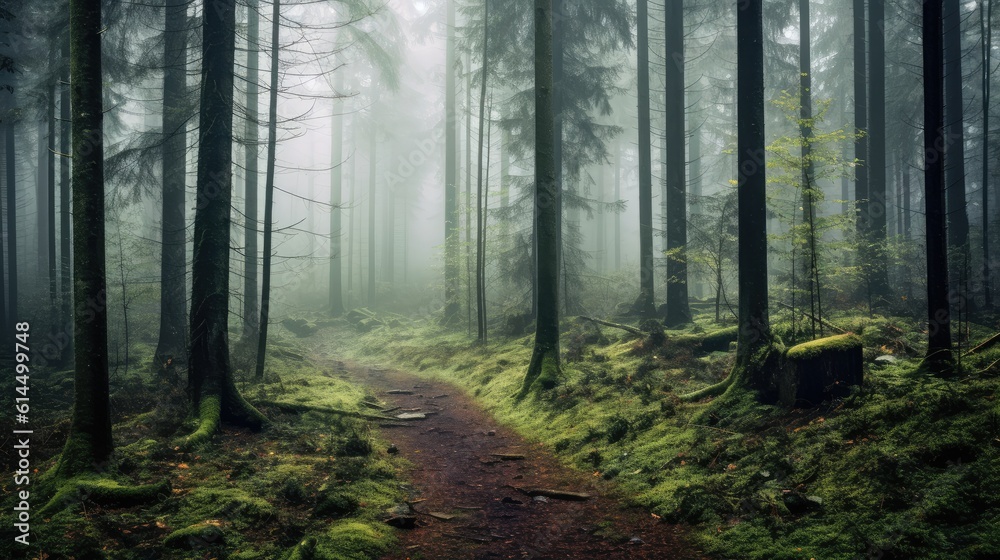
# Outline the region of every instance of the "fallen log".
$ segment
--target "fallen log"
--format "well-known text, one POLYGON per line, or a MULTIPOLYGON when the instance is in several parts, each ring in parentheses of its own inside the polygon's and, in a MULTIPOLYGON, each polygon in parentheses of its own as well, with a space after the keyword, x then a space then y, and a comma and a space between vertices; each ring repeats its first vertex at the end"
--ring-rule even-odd
POLYGON ((644 336, 648 335, 640 329, 627 325, 594 318, 587 316, 580 316, 581 319, 592 321, 592 322, 606 326, 619 329, 640 336, 644 336))

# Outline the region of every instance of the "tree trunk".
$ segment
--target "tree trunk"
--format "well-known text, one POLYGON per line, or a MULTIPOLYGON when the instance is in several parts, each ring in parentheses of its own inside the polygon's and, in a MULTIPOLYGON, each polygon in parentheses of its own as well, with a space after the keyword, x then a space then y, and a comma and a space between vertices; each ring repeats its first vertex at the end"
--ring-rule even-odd
POLYGON ((176 364, 187 364, 187 351, 185 326, 187 297, 186 276, 186 209, 185 205, 186 171, 186 139, 187 117, 185 107, 188 94, 186 83, 187 43, 188 24, 187 13, 188 2, 180 0, 165 0, 164 38, 163 119, 161 257, 160 277, 161 287, 159 336, 153 365, 160 369, 170 359, 176 364))
POLYGON ((189 387, 200 421, 198 429, 187 439, 186 446, 193 446, 206 440, 217 430, 221 422, 233 422, 259 429, 267 420, 242 398, 234 383, 228 343, 229 295, 231 228, 233 114, 233 77, 235 46, 235 0, 215 0, 214 9, 204 10, 202 26, 202 76, 200 105, 196 212, 194 221, 190 326, 190 349, 189 387))
POLYGON ((945 132, 944 141, 946 217, 947 236, 949 248, 949 286, 960 296, 953 299, 951 314, 966 312, 972 303, 965 291, 965 285, 968 279, 969 243, 969 227, 966 196, 963 81, 962 66, 962 23, 959 0, 944 0, 943 25, 945 112, 945 132))
POLYGON ((466 119, 465 128, 465 199, 464 203, 465 225, 465 244, 464 248, 466 269, 466 305, 467 331, 471 336, 472 322, 472 302, 473 280, 471 246, 472 240, 471 214, 472 210, 471 199, 471 181, 472 161, 471 157, 472 151, 471 144, 472 110, 471 106, 472 100, 471 91, 472 85, 471 74, 471 54, 465 58, 467 71, 465 87, 466 99, 464 110, 466 119))
POLYGON ((64 329, 67 335, 65 339, 66 345, 62 352, 62 360, 66 361, 73 355, 74 339, 69 328, 73 320, 73 311, 71 305, 73 291, 71 269, 72 264, 71 231, 71 180, 70 173, 71 159, 67 156, 70 152, 71 119, 70 104, 70 38, 67 37, 63 42, 60 94, 60 153, 66 155, 60 155, 60 192, 59 196, 60 206, 60 307, 58 327, 64 329))
MULTIPOLYGON (((16 321, 18 314, 18 302, 19 298, 17 236, 18 228, 17 209, 16 168, 15 149, 16 139, 13 122, 6 127, 5 157, 6 161, 6 185, 7 193, 6 225, 8 234, 6 259, 8 264, 8 296, 7 314, 11 322, 16 321)), ((7 323, 4 323, 2 328, 6 328, 7 323)))
MULTIPOLYGON (((368 235, 367 239, 368 247, 367 290, 367 306, 373 306, 377 303, 376 282, 376 241, 375 228, 377 149, 376 138, 377 134, 373 105, 370 114, 370 129, 368 192, 368 235)), ((374 94, 374 86, 372 89, 374 94)))
POLYGON ((691 321, 688 297, 688 279, 686 249, 687 241, 687 209, 685 140, 684 23, 684 0, 671 0, 667 5, 665 38, 666 46, 666 59, 665 78, 666 154, 667 158, 666 187, 667 222, 666 235, 667 256, 666 309, 665 326, 676 327, 691 321))
MULTIPOLYGON (((8 294, 5 274, 5 249, 2 242, 0 242, 0 333, 8 335, 8 318, 6 300, 8 294)), ((11 137, 5 130, 13 128, 13 123, 7 122, 4 127, 5 131, 3 142, 5 155, 3 162, 4 180, 4 187, 7 192, 11 192, 13 183, 10 179, 9 169, 12 163, 12 158, 7 158, 7 146, 12 144, 11 137)), ((2 209, 4 202, 0 196, 0 241, 4 232, 3 223, 5 219, 2 209)), ((6 232, 8 240, 16 234, 13 228, 7 227, 6 232)), ((0 351, 0 359, 6 358, 8 350, 4 349, 0 351)), ((16 317, 12 313, 10 317, 16 317)))
POLYGON ((443 324, 453 324, 459 311, 458 295, 459 283, 458 259, 459 255, 458 236, 459 217, 458 213, 457 172, 457 125, 455 64, 456 66, 455 43, 455 0, 447 0, 447 23, 445 71, 446 75, 445 94, 445 232, 445 300, 443 324))
POLYGON ((884 0, 870 0, 869 29, 870 53, 869 69, 870 73, 869 126, 869 237, 867 245, 870 249, 871 255, 867 264, 870 268, 872 299, 881 303, 888 300, 889 292, 886 244, 888 207, 886 170, 887 166, 885 129, 885 75, 884 0))
POLYGON ((483 191, 483 166, 484 134, 486 126, 485 109, 488 69, 488 31, 489 1, 484 3, 483 26, 484 24, 479 110, 479 130, 477 164, 478 168, 477 179, 477 230, 476 281, 477 305, 477 340, 485 345, 486 340, 484 266, 484 241, 485 233, 484 226, 483 191))
POLYGON ((46 135, 47 131, 47 121, 44 117, 39 119, 37 131, 37 159, 36 182, 36 215, 37 249, 36 271, 40 289, 47 279, 48 267, 48 208, 51 204, 48 199, 48 190, 46 164, 48 156, 46 135))
POLYGON ((982 259, 983 309, 993 309, 991 280, 990 227, 989 222, 992 217, 989 212, 989 195, 990 173, 989 159, 990 153, 990 142, 989 125, 992 68, 992 0, 986 0, 984 9, 984 1, 980 0, 979 6, 983 64, 982 65, 982 107, 983 119, 981 202, 982 208, 982 259))
MULTIPOLYGON (((691 215, 699 215, 703 213, 703 209, 701 205, 702 194, 701 141, 701 126, 691 128, 689 142, 689 166, 690 176, 689 180, 691 200, 689 210, 691 215)), ((695 297, 700 298, 704 297, 704 281, 700 278, 695 278, 692 283, 695 297)), ((698 114, 699 98, 694 101, 694 114, 698 114)))
MULTIPOLYGON (((553 149, 555 185, 560 201, 565 190, 565 182, 563 162, 564 81, 564 65, 565 51, 563 38, 570 20, 566 12, 567 0, 552 0, 552 11, 553 15, 551 23, 552 35, 551 45, 552 51, 552 82, 553 140, 553 149)), ((556 222, 555 232, 556 238, 556 261, 561 274, 561 280, 565 289, 568 278, 565 256, 565 237, 563 229, 563 211, 561 201, 559 211, 555 216, 556 222)), ((562 288, 559 292, 566 313, 571 314, 575 295, 562 288)), ((536 274, 540 274, 543 267, 540 263, 536 265, 536 274)), ((538 298, 543 297, 540 288, 538 298)), ((543 252, 539 249, 539 260, 543 252)))
POLYGON ((258 209, 259 109, 259 56, 260 50, 259 9, 259 0, 248 0, 247 43, 246 110, 244 134, 245 138, 244 153, 245 170, 244 187, 245 209, 244 244, 244 271, 243 316, 241 338, 248 342, 256 341, 259 337, 258 260, 258 244, 259 232, 258 209))
POLYGON ((103 470, 113 452, 108 374, 105 245, 105 216, 101 39, 101 2, 97 0, 71 0, 70 7, 72 68, 71 77, 73 178, 74 248, 75 285, 74 290, 74 334, 78 343, 74 353, 74 397, 71 428, 55 471, 57 479, 67 479, 80 474, 103 470))
POLYGON ((342 230, 342 209, 342 179, 341 166, 343 162, 343 118, 344 104, 340 98, 343 87, 343 70, 336 70, 334 76, 334 98, 331 128, 332 138, 331 173, 331 184, 330 245, 329 294, 328 298, 331 315, 340 316, 344 311, 342 280, 342 230))
POLYGON ((258 342, 257 346, 255 378, 261 381, 264 377, 264 370, 269 322, 272 252, 273 204, 276 158, 276 135, 279 62, 280 0, 272 0, 271 61, 269 89, 268 132, 263 230, 263 240, 260 318, 258 325, 258 342))
MULTIPOLYGON (((651 150, 650 112, 649 57, 648 28, 649 24, 648 9, 648 0, 637 0, 637 8, 638 136, 639 213, 640 291, 631 311, 643 318, 651 318, 655 313, 655 303, 654 287, 655 273, 653 252, 651 150)), ((667 66, 673 62, 668 59, 667 66)))
MULTIPOLYGON (((799 62, 800 82, 800 134, 802 138, 801 156, 802 160, 801 192, 802 202, 802 221, 806 229, 806 238, 800 243, 796 241, 803 256, 802 272, 806 278, 811 320, 811 336, 816 337, 817 325, 822 332, 822 324, 816 322, 821 315, 821 309, 817 309, 817 300, 819 285, 816 249, 814 171, 812 159, 813 118, 811 96, 812 77, 811 70, 811 45, 809 0, 799 0, 800 58, 799 62)), ((793 285, 793 295, 797 287, 793 285)))
POLYGON ((952 362, 949 295, 948 248, 945 202, 944 159, 942 151, 945 146, 943 72, 942 0, 926 0, 922 7, 923 21, 923 85, 924 95, 925 201, 928 308, 928 345, 926 362, 939 375, 950 371, 952 362))
POLYGON ((59 353, 55 359, 57 363, 62 361, 67 340, 70 334, 61 330, 66 325, 60 325, 58 314, 58 278, 56 260, 56 217, 55 210, 57 202, 56 193, 56 165, 55 161, 56 143, 56 115, 55 111, 56 87, 53 83, 49 89, 50 93, 48 100, 47 146, 48 150, 46 165, 47 207, 46 211, 47 239, 48 245, 47 249, 50 309, 50 329, 56 339, 59 353))
MULTIPOLYGON (((737 18, 738 78, 737 152, 739 161, 738 211, 739 319, 740 327, 737 350, 737 366, 752 369, 751 363, 762 348, 771 345, 768 311, 766 209, 765 128, 764 105, 762 0, 749 0, 738 4, 737 18)), ((767 401, 774 390, 774 372, 749 372, 754 375, 743 381, 748 387, 761 392, 767 401)))
POLYGON ((865 0, 853 0, 854 66, 854 87, 855 129, 857 136, 855 142, 855 157, 857 161, 855 183, 855 201, 857 205, 857 229, 860 241, 866 239, 869 223, 869 151, 868 118, 866 32, 865 0))
MULTIPOLYGON (((614 246, 615 250, 614 271, 617 272, 621 270, 621 216, 620 212, 615 212, 614 221, 614 246)), ((621 198, 621 145, 620 142, 616 144, 614 168, 614 201, 617 203, 621 198)))
POLYGON ((561 210, 560 192, 558 188, 555 154, 555 134, 553 101, 552 13, 550 0, 534 0, 535 124, 535 181, 534 204, 536 210, 534 227, 537 250, 537 287, 538 293, 536 327, 533 353, 520 393, 522 397, 531 391, 536 382, 543 389, 552 388, 558 380, 560 373, 559 338, 559 214, 561 210))

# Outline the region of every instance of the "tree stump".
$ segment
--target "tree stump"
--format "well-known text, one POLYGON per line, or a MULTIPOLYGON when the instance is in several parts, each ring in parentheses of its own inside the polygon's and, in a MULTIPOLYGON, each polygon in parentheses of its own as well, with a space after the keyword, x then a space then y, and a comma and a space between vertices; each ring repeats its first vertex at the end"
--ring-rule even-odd
POLYGON ((817 405, 825 400, 848 396, 851 387, 863 383, 863 360, 861 339, 853 334, 844 334, 820 339, 797 345, 787 350, 779 388, 779 401, 786 406, 808 407, 817 405))

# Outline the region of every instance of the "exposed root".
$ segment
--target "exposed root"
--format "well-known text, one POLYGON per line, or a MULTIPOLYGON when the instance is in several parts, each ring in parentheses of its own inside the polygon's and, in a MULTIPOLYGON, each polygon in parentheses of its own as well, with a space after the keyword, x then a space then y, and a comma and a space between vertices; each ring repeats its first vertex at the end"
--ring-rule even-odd
POLYGON ((104 506, 121 507, 129 507, 151 503, 170 495, 171 487, 168 481, 146 485, 124 486, 110 479, 86 476, 70 479, 58 485, 55 494, 40 511, 41 516, 48 517, 75 504, 89 502, 104 506))

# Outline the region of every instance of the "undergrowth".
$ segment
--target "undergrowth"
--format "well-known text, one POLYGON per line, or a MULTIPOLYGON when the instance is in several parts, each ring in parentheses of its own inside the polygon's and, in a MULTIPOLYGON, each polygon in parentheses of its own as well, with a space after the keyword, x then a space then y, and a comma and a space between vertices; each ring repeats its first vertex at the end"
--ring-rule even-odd
MULTIPOLYGON (((429 324, 378 328, 364 335, 348 328, 322 331, 329 352, 364 362, 388 364, 458 384, 502 421, 529 438, 544 442, 569 464, 616 482, 623 495, 665 521, 689 523, 705 550, 720 558, 749 559, 981 559, 1000 558, 1000 407, 996 404, 997 372, 977 373, 1000 357, 1000 347, 963 360, 964 375, 946 381, 920 374, 917 365, 923 337, 918 326, 901 319, 833 319, 845 330, 859 334, 864 344, 867 367, 864 385, 846 398, 811 409, 791 410, 759 405, 749 394, 730 399, 725 407, 710 407, 707 402, 683 403, 676 397, 722 380, 733 363, 732 353, 701 350, 699 341, 717 332, 707 322, 686 331, 667 331, 667 342, 657 347, 616 329, 573 321, 563 334, 564 362, 562 383, 547 393, 521 400, 514 399, 531 356, 531 337, 496 340, 482 348, 462 335, 429 324)), ((972 325, 971 340, 981 340, 991 334, 988 329, 972 325)))
MULTIPOLYGON (((295 551, 296 559, 337 560, 378 558, 394 543, 393 529, 383 523, 386 510, 400 503, 406 495, 396 475, 399 459, 390 459, 383 444, 365 421, 315 412, 298 415, 262 408, 275 423, 261 434, 227 428, 202 447, 187 453, 169 443, 193 427, 183 389, 139 372, 115 381, 113 402, 116 461, 105 469, 115 478, 136 483, 169 481, 173 491, 161 500, 134 507, 97 506, 84 491, 65 508, 48 518, 32 518, 30 547, 13 549, 9 538, 0 547, 0 556, 33 558, 186 559, 194 558, 281 559, 295 551), (297 546, 304 541, 311 543, 307 550, 297 546)), ((265 384, 239 384, 247 399, 299 403, 351 411, 364 411, 363 401, 375 400, 360 387, 298 358, 304 351, 278 342, 276 348, 285 350, 269 355, 265 384)), ((51 468, 67 427, 61 403, 70 400, 72 385, 63 382, 64 373, 44 372, 33 377, 35 404, 54 403, 51 411, 39 410, 39 418, 52 423, 43 434, 49 445, 31 449, 39 474, 51 468)), ((4 511, 11 511, 12 479, 6 476, 2 485, 4 511)))

